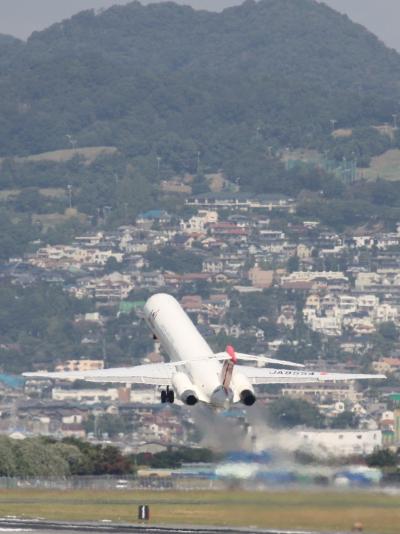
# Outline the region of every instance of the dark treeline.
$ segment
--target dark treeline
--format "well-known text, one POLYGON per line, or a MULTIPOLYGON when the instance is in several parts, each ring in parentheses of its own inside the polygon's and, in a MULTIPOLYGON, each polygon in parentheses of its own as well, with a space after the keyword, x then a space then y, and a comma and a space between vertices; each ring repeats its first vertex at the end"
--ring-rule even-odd
POLYGON ((3 370, 16 373, 21 372, 26 365, 33 366, 37 364, 46 366, 53 364, 56 358, 65 359, 79 353, 84 332, 75 325, 73 320, 75 314, 84 312, 89 310, 88 303, 68 296, 59 287, 42 284, 35 287, 25 288, 13 286, 1 286, 0 291, 0 337, 2 344, 0 351, 0 364, 3 370))
POLYGON ((48 437, 29 438, 22 440, 16 440, 0 435, 0 476, 19 477, 56 476, 85 475, 113 475, 134 474, 135 468, 132 460, 125 456, 114 446, 93 445, 73 438, 66 438, 60 442, 48 437))
POLYGON ((94 310, 92 301, 78 299, 65 292, 59 286, 43 283, 25 288, 11 284, 2 283, 0 289, 0 368, 7 373, 20 373, 28 369, 51 368, 58 362, 79 357, 96 358, 106 349, 108 366, 129 365, 151 349, 151 339, 144 324, 135 322, 136 317, 133 313, 110 319, 104 328, 98 325, 75 321, 75 316, 94 310), (82 343, 83 338, 91 336, 92 343, 82 343))
POLYGON ((110 445, 93 444, 74 438, 65 438, 61 441, 46 437, 28 438, 24 440, 17 440, 0 435, 0 477, 18 477, 27 478, 32 477, 106 475, 135 475, 138 466, 145 466, 157 468, 178 468, 184 463, 199 463, 215 461, 221 457, 207 449, 178 448, 153 454, 123 455, 117 447, 110 445))
POLYGON ((68 139, 75 138, 80 146, 115 145, 129 157, 161 156, 165 165, 177 172, 196 170, 198 150, 207 168, 223 168, 236 155, 258 140, 272 146, 309 146, 329 142, 331 127, 330 120, 335 118, 337 127, 366 125, 390 120, 397 107, 400 57, 367 31, 324 5, 308 0, 248 0, 243 5, 217 13, 200 12, 170 3, 146 6, 133 2, 125 6, 116 6, 99 15, 85 11, 42 32, 35 32, 26 43, 4 39, 0 41, 0 113, 0 156, 28 154, 69 146, 68 139))
POLYGON ((285 148, 317 148, 329 160, 369 165, 371 157, 400 144, 400 133, 391 138, 378 132, 373 125, 391 122, 399 101, 400 56, 364 29, 324 5, 310 0, 248 0, 242 5, 214 14, 168 3, 144 6, 137 2, 112 8, 98 15, 89 10, 31 36, 26 43, 2 36, 0 42, 0 189, 10 189, 12 194, 0 202, 1 256, 18 256, 28 248, 29 242, 40 237, 43 242, 68 242, 75 229, 85 227, 81 220, 69 221, 49 230, 31 224, 31 214, 62 213, 69 205, 69 187, 73 206, 88 217, 86 224, 106 223, 109 227, 132 222, 139 211, 155 206, 168 207, 168 199, 159 198, 159 182, 177 174, 195 173, 194 192, 208 191, 203 174, 220 170, 244 192, 300 195, 303 191, 324 192, 321 200, 305 202, 300 211, 308 216, 315 209, 324 223, 335 227, 365 223, 368 216, 393 221, 398 212, 382 210, 381 205, 396 208, 397 196, 369 192, 369 188, 354 192, 328 172, 299 165, 288 170, 280 159, 285 148), (66 162, 18 160, 14 157, 62 148, 109 145, 119 148, 115 156, 101 157, 89 164, 78 157, 66 162), (352 137, 333 138, 332 125, 338 128, 352 128, 352 137), (46 195, 43 188, 59 188, 59 195, 46 195), (352 197, 363 202, 351 210, 352 197))

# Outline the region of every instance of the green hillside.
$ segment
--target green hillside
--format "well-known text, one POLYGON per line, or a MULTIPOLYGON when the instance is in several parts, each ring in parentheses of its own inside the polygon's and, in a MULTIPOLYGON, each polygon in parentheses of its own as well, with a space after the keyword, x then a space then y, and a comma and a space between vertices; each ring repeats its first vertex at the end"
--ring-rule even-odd
POLYGON ((235 154, 245 151, 251 141, 258 140, 273 146, 313 146, 329 138, 331 117, 335 118, 340 126, 357 126, 390 120, 400 94, 400 56, 387 48, 372 34, 329 8, 312 0, 248 0, 241 6, 228 9, 221 13, 198 11, 171 3, 155 4, 145 7, 137 2, 115 7, 97 15, 92 11, 83 12, 42 32, 35 32, 26 43, 8 38, 0 38, 0 156, 23 155, 70 147, 66 135, 74 136, 79 146, 116 146, 130 157, 160 155, 175 171, 194 170, 197 152, 201 151, 203 163, 210 168, 227 167, 235 154))

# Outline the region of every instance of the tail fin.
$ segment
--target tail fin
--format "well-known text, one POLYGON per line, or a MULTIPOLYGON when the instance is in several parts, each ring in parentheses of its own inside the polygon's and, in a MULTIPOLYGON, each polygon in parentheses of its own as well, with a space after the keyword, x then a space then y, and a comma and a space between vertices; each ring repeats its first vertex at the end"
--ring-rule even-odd
POLYGON ((237 353, 232 346, 228 345, 225 352, 215 354, 215 359, 222 361, 227 361, 231 360, 234 364, 241 360, 246 361, 253 361, 263 363, 270 363, 272 364, 303 368, 305 366, 299 363, 293 362, 270 358, 269 357, 252 355, 241 353, 237 353))

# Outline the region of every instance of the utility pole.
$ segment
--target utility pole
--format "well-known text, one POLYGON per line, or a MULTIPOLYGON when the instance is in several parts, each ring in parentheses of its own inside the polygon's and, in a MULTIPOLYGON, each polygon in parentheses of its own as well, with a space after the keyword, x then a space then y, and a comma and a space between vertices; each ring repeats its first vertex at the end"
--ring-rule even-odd
POLYGON ((98 415, 97 412, 98 411, 94 412, 94 437, 97 438, 98 436, 98 423, 97 419, 98 415))
POLYGON ((102 352, 103 362, 104 368, 107 368, 106 359, 107 355, 106 346, 106 342, 105 335, 103 332, 102 343, 102 352))
POLYGON ((200 156, 201 154, 199 150, 197 153, 197 163, 196 174, 200 173, 199 172, 200 164, 200 156))
POLYGON ((342 161, 342 176, 343 180, 347 183, 349 182, 348 177, 348 165, 347 160, 345 156, 343 156, 342 161))
POLYGON ((357 176, 357 166, 358 162, 356 153, 353 150, 352 155, 352 174, 351 179, 353 183, 356 180, 357 176))
POLYGON ((72 206, 72 186, 73 185, 69 184, 67 186, 69 198, 69 207, 71 210, 72 206))
POLYGON ((12 402, 11 413, 11 430, 15 431, 18 427, 18 400, 14 400, 13 404, 12 402))
POLYGON ((68 140, 70 144, 72 149, 75 149, 77 144, 77 140, 73 138, 70 134, 67 134, 66 137, 68 140))

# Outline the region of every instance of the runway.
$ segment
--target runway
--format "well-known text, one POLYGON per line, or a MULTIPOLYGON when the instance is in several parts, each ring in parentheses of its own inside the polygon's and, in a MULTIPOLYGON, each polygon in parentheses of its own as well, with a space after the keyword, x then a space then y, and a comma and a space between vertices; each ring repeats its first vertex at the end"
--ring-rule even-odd
POLYGON ((169 526, 163 525, 114 523, 68 522, 0 518, 0 533, 33 533, 54 534, 62 532, 65 534, 101 533, 106 534, 128 533, 135 534, 321 534, 316 532, 295 530, 283 530, 229 527, 223 527, 185 526, 173 525, 169 526))

